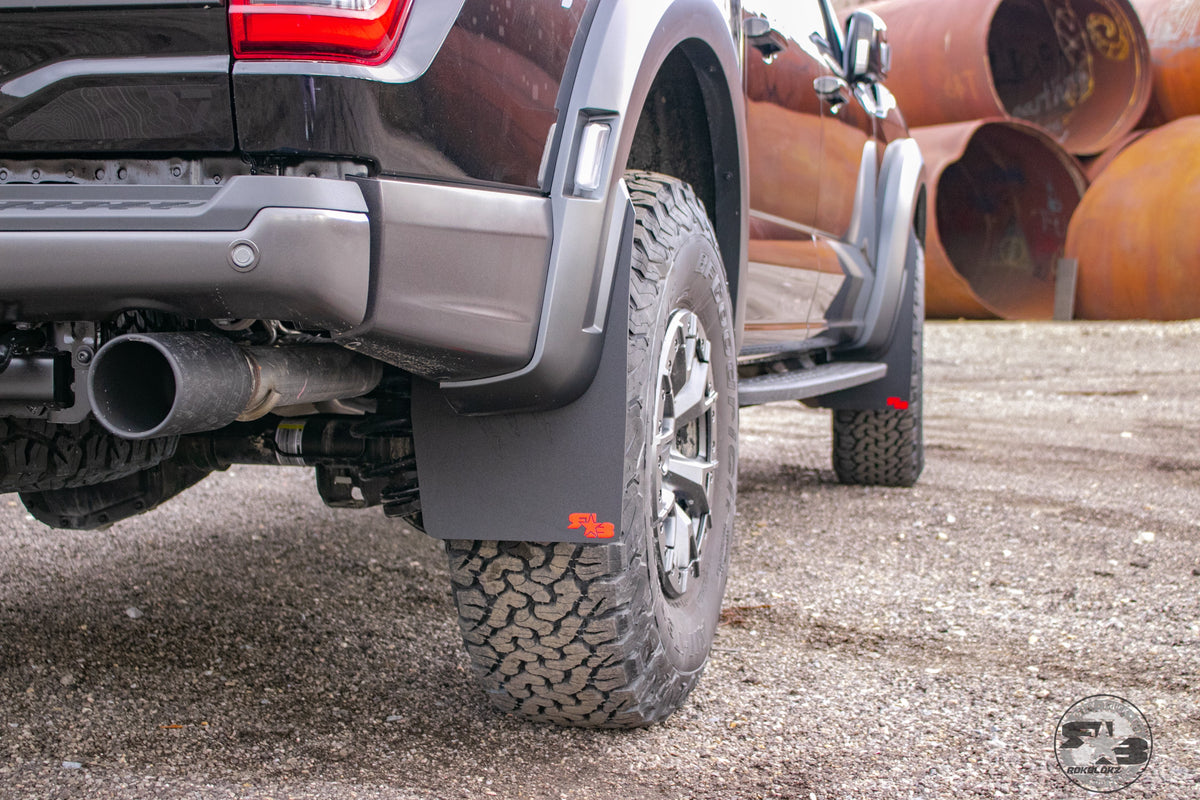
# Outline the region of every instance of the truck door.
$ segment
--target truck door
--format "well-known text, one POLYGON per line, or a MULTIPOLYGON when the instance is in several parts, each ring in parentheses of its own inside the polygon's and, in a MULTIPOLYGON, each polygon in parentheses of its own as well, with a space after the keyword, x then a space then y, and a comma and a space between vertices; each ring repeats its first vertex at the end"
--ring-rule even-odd
MULTIPOLYGON (((872 112, 877 104, 869 86, 844 87, 841 102, 828 100, 822 103, 822 121, 823 141, 817 229, 832 239, 844 241, 850 229, 854 208, 859 171, 865 159, 882 159, 882 148, 868 150, 866 146, 876 138, 876 119, 872 112)), ((820 9, 825 20, 822 36, 831 55, 826 61, 834 76, 845 79, 844 70, 839 58, 831 54, 841 52, 840 31, 836 20, 828 10, 827 0, 813 0, 812 5, 820 9)))
POLYGON ((750 173, 750 258, 745 343, 749 348, 783 346, 809 338, 815 332, 812 305, 824 271, 841 271, 833 254, 824 250, 815 236, 824 228, 821 211, 825 101, 815 91, 814 80, 832 74, 837 61, 826 40, 826 20, 819 0, 751 0, 744 4, 747 39, 745 61, 750 173))
MULTIPOLYGON (((865 166, 879 168, 887 142, 884 139, 885 121, 895 117, 893 96, 882 86, 869 81, 860 81, 847 86, 843 58, 842 26, 832 12, 829 0, 813 0, 813 5, 819 8, 825 20, 824 39, 828 44, 825 63, 830 67, 833 76, 841 81, 839 95, 826 97, 822 105, 822 155, 816 229, 819 250, 831 254, 831 243, 840 242, 854 247, 850 240, 857 200, 856 196, 860 173, 865 166)), ((840 267, 822 272, 810 311, 809 328, 836 333, 853 328, 852 309, 842 303, 834 304, 846 281, 848 272, 857 267, 840 267)), ((863 209, 864 213, 873 213, 873 209, 863 209)))

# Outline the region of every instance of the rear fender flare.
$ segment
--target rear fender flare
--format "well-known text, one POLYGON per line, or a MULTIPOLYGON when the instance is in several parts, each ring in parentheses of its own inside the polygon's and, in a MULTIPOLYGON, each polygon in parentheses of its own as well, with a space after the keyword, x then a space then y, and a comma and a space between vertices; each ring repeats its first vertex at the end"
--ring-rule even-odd
POLYGON ((643 106, 661 66, 672 52, 681 47, 694 65, 710 111, 717 197, 715 228, 734 297, 746 263, 748 172, 738 43, 732 32, 730 4, 709 0, 620 0, 599 5, 585 24, 585 40, 569 84, 564 84, 560 104, 565 110, 553 135, 543 182, 552 202, 553 242, 537 341, 531 362, 517 372, 469 381, 443 382, 439 388, 456 412, 470 414, 542 410, 560 407, 581 397, 593 380, 600 361, 608 301, 614 289, 615 262, 619 252, 627 202, 619 187, 643 106), (573 183, 584 127, 595 120, 609 124, 611 131, 602 161, 602 187, 594 192, 578 191, 573 183))

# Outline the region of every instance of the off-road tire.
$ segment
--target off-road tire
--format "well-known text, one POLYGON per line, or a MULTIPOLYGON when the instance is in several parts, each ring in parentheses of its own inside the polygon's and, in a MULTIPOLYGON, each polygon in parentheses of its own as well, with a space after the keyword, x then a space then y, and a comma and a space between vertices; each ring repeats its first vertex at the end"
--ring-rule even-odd
POLYGON ((923 428, 923 333, 924 311, 924 255, 922 246, 915 236, 910 233, 910 266, 915 282, 914 291, 911 352, 912 352, 911 395, 906 409, 838 410, 833 411, 833 467, 838 478, 843 484, 909 487, 916 483, 924 467, 923 428))
POLYGON ((711 223, 690 188, 676 180, 652 173, 628 173, 626 181, 636 212, 629 308, 625 482, 621 528, 612 543, 592 545, 465 541, 447 541, 453 592, 466 649, 478 679, 497 708, 523 717, 585 727, 636 727, 663 719, 679 707, 697 682, 705 665, 719 617, 732 537, 736 486, 737 408, 733 309, 711 223), (658 436, 664 338, 675 322, 695 316, 711 347, 705 373, 717 400, 703 412, 706 448, 715 461, 708 502, 710 526, 699 550, 698 574, 661 567, 665 479, 656 478, 665 441, 680 442, 678 435, 658 436), (672 597, 664 571, 677 580, 683 572, 686 589, 672 597))
POLYGON ((116 479, 90 485, 31 492, 20 492, 19 497, 32 516, 49 527, 72 530, 102 530, 121 520, 150 511, 209 475, 209 470, 180 463, 175 459, 169 459, 159 464, 116 479))
POLYGON ((178 436, 136 441, 121 439, 108 432, 91 417, 78 424, 56 424, 38 420, 0 419, 0 492, 41 491, 86 486, 115 480, 160 463, 175 454, 178 436))

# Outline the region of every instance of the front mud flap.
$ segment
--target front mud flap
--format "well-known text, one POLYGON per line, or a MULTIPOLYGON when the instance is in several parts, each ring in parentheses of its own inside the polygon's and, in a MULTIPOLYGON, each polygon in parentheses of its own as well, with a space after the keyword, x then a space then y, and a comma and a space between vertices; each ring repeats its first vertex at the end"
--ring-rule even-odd
POLYGON ((923 336, 924 302, 924 262, 922 253, 910 246, 906 253, 905 276, 897 320, 887 347, 882 353, 866 354, 867 358, 885 363, 887 367, 886 377, 881 380, 803 401, 809 406, 833 409, 876 410, 905 408, 912 401, 913 351, 914 336, 923 336))

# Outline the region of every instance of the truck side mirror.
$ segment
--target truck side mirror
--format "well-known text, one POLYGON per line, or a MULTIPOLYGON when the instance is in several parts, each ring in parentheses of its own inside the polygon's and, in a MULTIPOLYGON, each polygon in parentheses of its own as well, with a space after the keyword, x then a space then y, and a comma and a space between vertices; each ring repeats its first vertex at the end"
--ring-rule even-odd
POLYGON ((847 80, 851 83, 865 80, 880 81, 887 77, 891 65, 891 50, 887 40, 887 26, 878 15, 870 11, 858 10, 851 14, 847 21, 843 70, 847 80))

